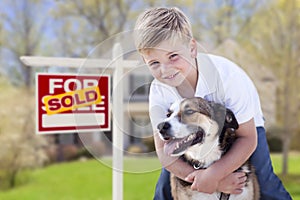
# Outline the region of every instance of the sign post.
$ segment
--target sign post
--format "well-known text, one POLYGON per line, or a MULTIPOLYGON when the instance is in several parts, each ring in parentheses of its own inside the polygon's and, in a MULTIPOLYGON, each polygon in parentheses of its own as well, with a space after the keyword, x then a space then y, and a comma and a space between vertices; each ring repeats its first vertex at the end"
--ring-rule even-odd
MULTIPOLYGON (((79 68, 83 66, 86 68, 100 68, 105 69, 111 73, 113 73, 113 106, 112 110, 113 116, 113 167, 113 200, 123 200, 123 129, 123 117, 124 113, 123 102, 123 90, 124 84, 122 84, 122 78, 124 71, 128 70, 129 71, 132 69, 137 67, 140 61, 132 60, 123 60, 121 45, 116 43, 113 48, 113 60, 103 59, 92 59, 72 58, 68 58, 24 56, 20 57, 20 59, 26 66, 33 67, 46 67, 57 66, 73 68, 79 68)), ((58 89, 62 89, 57 84, 61 82, 54 82, 52 89, 49 85, 49 93, 53 92, 58 89)), ((66 106, 68 105, 67 96, 75 96, 75 92, 70 95, 70 93, 66 94, 67 92, 63 85, 65 97, 64 102, 66 106)), ((107 100, 106 105, 110 104, 109 103, 109 99, 104 96, 107 100)), ((84 85, 84 80, 78 82, 84 85)), ((63 84, 68 81, 63 79, 63 84)), ((81 87, 81 89, 85 89, 88 87, 81 87)), ((46 107, 45 110, 40 112, 47 112, 46 107)), ((101 97, 103 97, 102 93, 100 88, 101 97)), ((63 96, 59 96, 60 101, 63 96)), ((57 133, 62 131, 57 129, 57 133)), ((36 85, 40 84, 38 81, 36 85)), ((99 80, 105 80, 100 78, 99 80)), ((80 92, 86 92, 85 90, 80 92)))
POLYGON ((123 86, 122 81, 123 69, 120 64, 122 61, 123 56, 122 55, 122 50, 120 45, 116 44, 113 49, 113 57, 115 68, 113 78, 113 116, 114 120, 113 127, 113 200, 119 200, 123 199, 123 129, 123 124, 124 112, 118 112, 124 110, 123 105, 123 86))

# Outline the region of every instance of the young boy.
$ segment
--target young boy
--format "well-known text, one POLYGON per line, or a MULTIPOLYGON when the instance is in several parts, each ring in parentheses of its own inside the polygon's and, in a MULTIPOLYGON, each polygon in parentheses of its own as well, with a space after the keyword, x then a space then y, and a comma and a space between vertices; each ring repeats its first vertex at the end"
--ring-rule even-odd
POLYGON ((278 178, 273 172, 264 127, 264 121, 257 92, 252 82, 240 68, 225 58, 197 52, 197 43, 193 38, 190 23, 186 16, 178 8, 154 8, 146 11, 140 15, 136 23, 135 32, 135 38, 136 46, 155 79, 151 85, 149 100, 150 116, 154 132, 155 145, 158 157, 163 166, 162 172, 157 184, 154 200, 171 199, 169 180, 169 171, 182 179, 192 183, 192 189, 202 192, 211 193, 218 191, 235 194, 241 193, 247 179, 244 173, 232 173, 251 156, 251 162, 255 166, 260 186, 261 199, 266 200, 276 199, 281 200, 287 200, 291 198, 278 178), (238 138, 230 150, 226 155, 206 169, 202 170, 195 170, 180 159, 176 159, 166 154, 164 150, 169 145, 158 137, 157 124, 165 119, 168 108, 175 100, 197 96, 223 104, 234 112, 239 123, 237 131, 238 138))

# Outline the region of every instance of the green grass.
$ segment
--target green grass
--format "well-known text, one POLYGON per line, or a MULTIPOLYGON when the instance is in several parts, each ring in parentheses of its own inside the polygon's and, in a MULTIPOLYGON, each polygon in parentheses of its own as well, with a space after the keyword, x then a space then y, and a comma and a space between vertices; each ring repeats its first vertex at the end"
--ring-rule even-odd
MULTIPOLYGON (((64 200, 108 200, 112 199, 112 172, 111 168, 95 160, 90 160, 85 162, 74 162, 52 165, 45 168, 34 171, 26 174, 28 178, 26 182, 22 182, 14 189, 0 192, 0 199, 3 200, 64 200)), ((124 200, 143 200, 152 199, 156 182, 160 173, 158 160, 155 158, 148 158, 140 159, 126 158, 124 165, 125 171, 138 171, 141 173, 136 173, 124 172, 124 200)), ((285 177, 281 177, 285 186, 292 195, 294 200, 300 200, 300 191, 299 187, 300 181, 300 154, 291 154, 289 162, 289 175, 285 177)), ((272 155, 272 158, 275 172, 279 173, 281 170, 281 155, 272 155)), ((104 163, 109 164, 112 162, 107 158, 104 163)))
POLYGON ((272 155, 272 159, 274 170, 278 175, 286 188, 292 196, 293 200, 300 200, 300 186, 299 188, 300 182, 300 154, 298 153, 290 153, 289 157, 289 161, 288 165, 289 169, 288 171, 289 173, 288 175, 283 177, 283 176, 279 174, 281 173, 282 169, 282 156, 278 154, 274 154, 272 155))
MULTIPOLYGON (((107 200, 112 199, 112 172, 111 168, 95 160, 90 160, 85 162, 73 162, 53 165, 40 170, 36 170, 31 174, 27 183, 23 183, 12 190, 4 191, 0 192, 0 200, 48 200, 107 200)), ((152 167, 156 171, 141 173, 136 173, 124 172, 124 199, 132 200, 151 199, 154 192, 155 184, 160 172, 158 169, 159 163, 156 158, 150 158, 137 160, 132 158, 126 160, 124 164, 124 169, 134 171, 132 170, 143 171, 150 171, 152 167)), ((106 159, 105 163, 108 164, 112 162, 106 159)))

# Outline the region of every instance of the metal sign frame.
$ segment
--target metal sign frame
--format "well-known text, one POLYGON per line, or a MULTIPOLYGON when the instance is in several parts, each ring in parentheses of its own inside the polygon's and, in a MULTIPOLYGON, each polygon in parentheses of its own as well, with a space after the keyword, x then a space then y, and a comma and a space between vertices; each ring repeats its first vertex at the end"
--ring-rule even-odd
POLYGON ((31 67, 58 67, 79 68, 83 66, 86 68, 96 68, 111 69, 111 73, 113 74, 113 90, 112 111, 112 115, 114 119, 117 123, 113 123, 113 180, 113 193, 112 191, 113 200, 123 200, 123 130, 124 130, 123 126, 124 116, 119 113, 124 113, 123 100, 123 87, 118 88, 117 86, 122 80, 123 72, 130 71, 135 68, 139 65, 140 61, 132 60, 123 60, 123 54, 121 46, 118 42, 113 47, 113 55, 112 60, 104 59, 95 59, 73 58, 51 57, 29 56, 21 56, 20 59, 26 66, 31 67))

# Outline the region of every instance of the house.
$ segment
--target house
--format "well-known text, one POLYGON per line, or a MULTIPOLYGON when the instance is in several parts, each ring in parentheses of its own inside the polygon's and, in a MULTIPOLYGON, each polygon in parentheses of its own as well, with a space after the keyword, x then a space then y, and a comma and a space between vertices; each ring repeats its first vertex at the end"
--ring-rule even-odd
MULTIPOLYGON (((124 90, 124 127, 123 133, 125 154, 129 154, 128 150, 133 153, 147 152, 154 153, 153 134, 148 112, 148 96, 150 83, 153 79, 147 67, 136 52, 125 54, 124 59, 139 60, 137 67, 129 73, 125 73, 122 80, 122 86, 124 90)), ((276 78, 272 72, 264 66, 257 62, 254 57, 248 53, 234 41, 230 40, 227 40, 211 52, 215 54, 224 56, 233 61, 243 68, 251 78, 256 86, 260 95, 263 110, 266 121, 266 126, 269 127, 275 123, 276 111, 276 97, 277 83, 276 78)), ((95 154, 103 154, 111 155, 112 149, 112 131, 107 131, 105 132, 95 132, 74 134, 56 135, 55 138, 54 143, 70 146, 74 145, 80 147, 84 146, 95 154), (100 153, 96 151, 105 151, 100 153)), ((114 124, 114 117, 112 117, 111 123, 114 124)), ((97 73, 101 73, 99 70, 97 73)))

